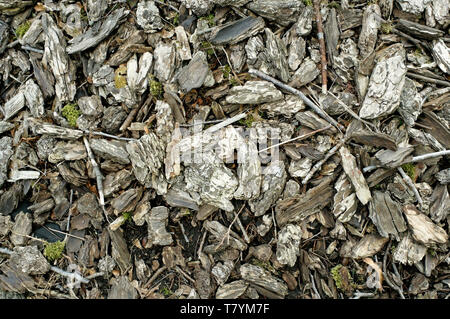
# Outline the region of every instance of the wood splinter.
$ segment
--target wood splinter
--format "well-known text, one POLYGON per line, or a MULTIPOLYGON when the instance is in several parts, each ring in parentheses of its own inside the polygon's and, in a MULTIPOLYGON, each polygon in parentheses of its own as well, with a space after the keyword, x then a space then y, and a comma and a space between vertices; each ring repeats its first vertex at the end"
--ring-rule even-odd
POLYGON ((314 0, 314 9, 316 18, 317 28, 317 36, 319 41, 320 47, 321 58, 322 80, 322 92, 323 94, 327 94, 327 67, 326 50, 323 29, 322 17, 320 11, 320 0, 314 0))

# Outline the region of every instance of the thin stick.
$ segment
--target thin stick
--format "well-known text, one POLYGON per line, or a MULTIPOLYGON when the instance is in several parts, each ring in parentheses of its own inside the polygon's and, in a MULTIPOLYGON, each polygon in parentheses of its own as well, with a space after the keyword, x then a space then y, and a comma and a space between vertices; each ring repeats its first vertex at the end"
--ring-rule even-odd
MULTIPOLYGON (((413 157, 411 160, 403 162, 401 165, 408 163, 418 162, 437 157, 450 155, 450 150, 445 150, 443 151, 435 152, 421 155, 413 157)), ((377 168, 381 168, 384 166, 376 165, 373 165, 363 168, 363 172, 369 172, 377 168)))
POLYGON ((208 124, 212 124, 219 123, 225 121, 222 119, 220 120, 216 120, 204 121, 194 122, 194 124, 179 124, 180 127, 190 127, 198 125, 208 124))
POLYGON ((157 270, 145 285, 144 288, 148 288, 157 278, 160 274, 164 272, 167 268, 166 266, 163 266, 157 270))
POLYGON ((297 137, 293 138, 281 143, 276 144, 259 151, 258 153, 265 151, 278 146, 292 142, 298 140, 302 140, 310 137, 317 133, 324 131, 332 127, 331 123, 330 125, 329 125, 325 127, 314 131, 297 137))
POLYGON ((63 240, 66 241, 70 230, 70 223, 71 213, 71 209, 70 209, 72 205, 73 195, 73 189, 71 189, 69 205, 68 216, 68 220, 66 228, 66 232, 67 232, 65 239, 63 240))
POLYGON ((51 270, 74 281, 74 282, 89 283, 89 280, 80 275, 79 273, 75 272, 68 272, 61 269, 57 267, 53 266, 51 266, 51 270))
POLYGON ((26 45, 24 45, 20 47, 22 48, 22 49, 38 53, 43 54, 44 54, 44 50, 39 49, 26 45))
POLYGON ((272 217, 274 230, 275 238, 279 237, 277 235, 277 226, 275 217, 274 213, 274 209, 272 207, 272 217))
POLYGON ((103 208, 105 204, 104 199, 103 186, 102 181, 104 177, 103 176, 96 161, 95 162, 94 156, 91 149, 88 141, 86 137, 84 135, 83 137, 83 141, 85 145, 87 152, 92 164, 94 173, 96 175, 97 187, 100 199, 99 200, 100 204, 103 208))
POLYGON ((323 29, 322 18, 320 11, 320 0, 314 0, 314 9, 316 18, 317 26, 317 36, 319 40, 321 56, 322 79, 322 92, 323 94, 327 94, 327 66, 326 51, 324 37, 323 29))
POLYGON ((105 133, 96 131, 93 131, 83 130, 83 134, 84 133, 88 135, 95 135, 102 136, 114 139, 126 141, 136 141, 136 139, 132 138, 121 137, 105 133))
POLYGON ((185 233, 185 230, 183 225, 179 220, 178 223, 179 225, 183 235, 186 242, 187 243, 189 243, 189 240, 185 233))
POLYGON ((234 76, 237 81, 241 86, 242 84, 242 83, 239 78, 236 74, 232 66, 232 64, 229 58, 228 54, 223 46, 222 45, 222 49, 225 54, 227 61, 234 76))
POLYGON ((383 276, 386 282, 390 287, 398 292, 401 298, 401 299, 405 299, 402 288, 400 287, 399 287, 391 282, 387 275, 386 266, 388 253, 391 246, 392 241, 389 241, 388 246, 387 246, 383 260, 383 276))
POLYGON ((244 238, 244 240, 248 243, 250 243, 250 240, 246 231, 242 223, 236 213, 234 211, 235 217, 236 219, 237 217, 237 222, 240 229, 243 234, 244 238))
POLYGON ((203 247, 206 237, 207 233, 208 232, 204 231, 200 245, 198 251, 197 249, 197 254, 199 257, 202 252, 203 247))
POLYGON ((450 82, 437 79, 417 74, 411 72, 407 72, 407 76, 410 77, 424 81, 429 83, 438 84, 444 86, 450 87, 450 82))
MULTIPOLYGON (((360 118, 356 113, 341 100, 334 94, 330 91, 328 91, 328 95, 329 94, 335 98, 336 100, 351 116, 365 124, 376 130, 376 126, 373 124, 360 118)), ((316 84, 312 83, 313 85, 317 86, 316 84)))
POLYGON ((357 291, 357 293, 356 291, 351 299, 360 299, 362 297, 373 297, 374 295, 374 293, 369 293, 361 292, 357 291))
POLYGON ((154 2, 155 2, 162 5, 166 6, 170 8, 178 13, 179 13, 179 10, 175 7, 169 3, 166 3, 158 0, 154 0, 154 2))
POLYGON ((215 132, 219 130, 224 127, 225 127, 242 119, 246 117, 247 115, 247 113, 242 113, 225 120, 220 123, 210 127, 204 131, 204 133, 208 133, 210 134, 215 132))
POLYGON ((176 270, 183 275, 183 276, 194 284, 196 283, 196 281, 190 277, 187 273, 177 266, 175 266, 175 270, 176 270))
POLYGON ((346 138, 340 142, 335 146, 331 149, 328 152, 323 159, 316 163, 312 168, 306 177, 303 179, 302 184, 306 185, 308 182, 313 176, 329 158, 337 152, 341 146, 345 143, 346 139, 346 138))
POLYGON ((310 278, 312 286, 312 288, 318 299, 321 299, 321 297, 316 287, 314 277, 310 272, 310 278))
POLYGON ((245 206, 245 204, 243 204, 241 208, 237 214, 235 214, 235 217, 229 226, 227 231, 224 235, 220 243, 216 246, 215 250, 217 250, 220 246, 224 245, 223 244, 226 236, 227 238, 227 243, 229 246, 229 240, 231 229, 231 228, 237 219, 240 213, 243 209, 245 206))
POLYGON ((402 168, 403 167, 398 167, 397 169, 398 171, 401 175, 404 180, 412 190, 420 205, 422 206, 423 204, 423 202, 419 193, 413 182, 410 177, 406 174, 402 168))
MULTIPOLYGON (((85 239, 81 237, 68 233, 54 229, 47 228, 50 232, 54 232, 53 231, 58 233, 65 234, 66 236, 67 238, 67 236, 79 239, 80 240, 85 241, 85 239)), ((48 227, 43 226, 46 228, 48 227)))
POLYGON ((131 122, 134 118, 139 109, 140 108, 134 108, 128 115, 127 117, 119 129, 119 131, 123 132, 124 131, 130 126, 131 122))
POLYGON ((316 105, 307 97, 300 91, 274 78, 258 70, 251 69, 247 72, 250 74, 261 78, 265 80, 273 83, 283 89, 293 94, 298 96, 310 107, 320 116, 326 120, 331 124, 340 130, 345 128, 341 125, 324 111, 321 107, 316 105))

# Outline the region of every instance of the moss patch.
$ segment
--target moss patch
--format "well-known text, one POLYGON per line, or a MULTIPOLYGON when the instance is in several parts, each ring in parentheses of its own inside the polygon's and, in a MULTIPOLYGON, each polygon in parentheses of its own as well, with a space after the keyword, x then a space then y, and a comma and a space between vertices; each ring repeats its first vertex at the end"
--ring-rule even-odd
POLYGON ((411 163, 408 163, 401 166, 402 168, 409 177, 414 181, 415 179, 415 165, 411 163))
POLYGON ((158 98, 162 97, 163 92, 163 88, 161 83, 153 79, 151 79, 150 82, 150 91, 151 95, 158 99, 158 98))
POLYGON ((127 72, 127 67, 125 64, 121 64, 115 71, 115 77, 114 79, 116 88, 120 89, 121 88, 125 87, 127 84, 127 80, 126 76, 127 72))
POLYGON ((72 104, 68 103, 62 110, 62 115, 66 118, 68 122, 72 127, 76 127, 77 126, 76 122, 81 113, 78 109, 78 107, 76 103, 72 104))
POLYGON ((390 34, 392 31, 392 23, 388 23, 390 22, 386 23, 381 23, 380 29, 382 33, 386 34, 390 34))
POLYGON ((244 118, 239 121, 241 125, 242 124, 246 126, 246 127, 251 128, 252 124, 254 121, 255 120, 252 114, 248 114, 246 118, 244 118))
POLYGON ((346 267, 341 264, 339 264, 331 269, 330 271, 331 275, 335 282, 337 288, 346 293, 347 293, 353 290, 353 279, 349 271, 346 267))
POLYGON ((30 22, 26 21, 25 22, 19 25, 15 31, 17 38, 21 39, 24 35, 29 29, 31 25, 30 22))
POLYGON ((65 242, 59 241, 52 243, 46 243, 45 245, 44 252, 44 256, 51 262, 60 259, 65 248, 65 242))

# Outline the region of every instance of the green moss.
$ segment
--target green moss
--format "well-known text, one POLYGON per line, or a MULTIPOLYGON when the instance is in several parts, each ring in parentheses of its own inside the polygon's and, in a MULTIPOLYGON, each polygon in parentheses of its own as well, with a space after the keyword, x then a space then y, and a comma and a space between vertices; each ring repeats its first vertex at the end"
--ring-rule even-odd
POLYGON ((203 41, 201 44, 202 49, 206 49, 206 50, 208 57, 212 57, 210 56, 214 55, 214 51, 213 47, 211 43, 207 41, 203 41))
POLYGON ((160 290, 161 293, 166 297, 168 297, 172 295, 173 293, 167 286, 163 286, 160 290))
POLYGON ((76 122, 78 118, 81 114, 77 107, 78 107, 76 103, 72 104, 68 103, 62 110, 62 114, 67 120, 70 126, 76 127, 77 126, 76 122))
POLYGON ((222 70, 224 78, 227 78, 228 79, 230 75, 231 71, 231 68, 228 64, 226 65, 222 68, 222 70))
POLYGON ((215 25, 215 20, 214 22, 215 15, 213 14, 209 14, 208 16, 204 16, 199 19, 202 20, 206 20, 208 23, 209 27, 214 27, 215 25))
POLYGON ((381 23, 380 29, 382 33, 386 34, 390 34, 392 31, 392 23, 388 22, 386 23, 381 23))
POLYGON ((312 0, 303 0, 303 3, 307 6, 313 6, 313 4, 312 0))
POLYGON ((415 179, 415 168, 414 164, 410 163, 406 163, 408 164, 404 164, 401 166, 402 168, 409 177, 413 180, 415 179))
POLYGON ((177 26, 179 23, 179 14, 177 13, 173 19, 173 24, 177 26))
POLYGON ((115 72, 115 79, 114 77, 115 82, 115 86, 119 89, 125 87, 127 84, 127 76, 126 78, 127 72, 127 66, 124 64, 123 64, 117 68, 115 72))
POLYGON ((239 122, 249 128, 251 128, 253 121, 254 123, 254 119, 253 115, 249 114, 248 114, 246 118, 241 119, 239 122))
POLYGON ((162 84, 159 82, 153 79, 150 82, 150 91, 151 95, 158 99, 159 98, 162 96, 163 92, 162 84))
POLYGON ((132 217, 132 213, 130 212, 123 212, 122 215, 124 217, 125 221, 131 221, 132 217))
POLYGON ((65 242, 59 241, 52 243, 46 243, 45 245, 44 252, 44 256, 51 262, 60 259, 65 248, 65 242))
POLYGON ((17 38, 21 39, 24 35, 29 29, 31 25, 30 22, 26 21, 25 22, 18 26, 16 30, 15 29, 15 33, 17 37, 17 38))
POLYGON ((330 8, 334 8, 338 10, 342 8, 341 7, 339 3, 335 1, 332 1, 332 2, 328 4, 329 9, 330 8))
POLYGON ((278 275, 278 271, 267 261, 267 262, 259 260, 260 259, 252 258, 250 262, 252 264, 256 266, 258 266, 270 272, 275 275, 278 275))
POLYGON ((345 272, 347 273, 348 281, 348 285, 349 283, 352 287, 353 285, 353 280, 351 275, 347 269, 347 268, 342 265, 343 264, 339 264, 331 269, 330 271, 331 275, 335 282, 337 288, 343 291, 347 290, 348 288, 346 281, 343 277, 343 273, 345 272))

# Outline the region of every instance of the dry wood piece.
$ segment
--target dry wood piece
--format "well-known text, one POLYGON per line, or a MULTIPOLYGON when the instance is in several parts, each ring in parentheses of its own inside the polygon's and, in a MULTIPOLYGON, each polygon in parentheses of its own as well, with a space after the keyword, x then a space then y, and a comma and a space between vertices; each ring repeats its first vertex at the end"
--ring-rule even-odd
POLYGON ((377 228, 380 235, 387 238, 392 235, 398 240, 401 233, 407 230, 406 224, 402 216, 399 204, 392 200, 388 193, 379 192, 378 190, 373 193, 373 198, 369 206, 370 215, 369 216, 377 228))
POLYGON ((403 46, 399 44, 394 44, 387 48, 377 54, 377 62, 372 73, 368 89, 360 110, 359 116, 364 119, 372 119, 393 113, 399 107, 401 93, 404 85, 406 72, 405 61, 405 52, 403 46))
POLYGON ((318 0, 226 0, 56 1, 0 0, 0 298, 142 299, 239 299, 448 298, 450 147, 450 38, 448 34, 449 0, 322 1, 318 0))
POLYGON ((342 162, 343 167, 345 172, 351 181, 354 187, 357 196, 360 202, 364 205, 368 203, 371 199, 371 194, 366 181, 364 177, 359 169, 356 165, 355 159, 346 147, 342 146, 339 151, 341 156, 342 162))
POLYGON ((240 273, 243 279, 248 282, 252 284, 263 288, 269 291, 274 293, 278 298, 283 297, 287 294, 287 286, 279 279, 271 275, 269 272, 258 266, 253 265, 249 264, 245 264, 240 267, 240 273))
POLYGON ((428 247, 434 244, 442 244, 448 242, 448 235, 445 230, 433 223, 430 218, 425 215, 419 211, 412 205, 407 205, 403 207, 403 211, 406 217, 409 226, 411 230, 412 236, 417 242, 423 244, 428 247))
POLYGON ((331 202, 333 191, 330 178, 324 178, 324 180, 317 186, 309 190, 304 194, 295 196, 281 201, 277 204, 275 209, 276 213, 276 220, 278 225, 280 226, 297 221, 300 221, 315 213, 319 212, 322 208, 326 206, 331 202))

